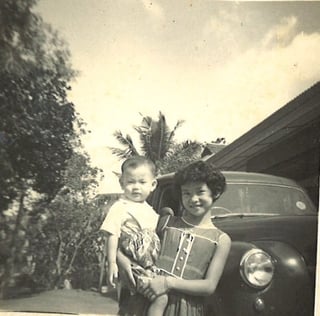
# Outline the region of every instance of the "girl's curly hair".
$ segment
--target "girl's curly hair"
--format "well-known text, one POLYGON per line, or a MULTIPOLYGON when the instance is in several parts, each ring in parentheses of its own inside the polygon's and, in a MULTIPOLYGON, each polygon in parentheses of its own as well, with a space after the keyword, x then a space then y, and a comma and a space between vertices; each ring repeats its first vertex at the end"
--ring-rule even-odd
POLYGON ((224 175, 215 166, 203 161, 197 161, 190 164, 184 168, 176 172, 174 176, 174 182, 175 186, 178 191, 181 197, 181 186, 187 183, 194 182, 203 182, 207 184, 212 193, 212 196, 214 200, 218 199, 225 189, 226 183, 224 175))

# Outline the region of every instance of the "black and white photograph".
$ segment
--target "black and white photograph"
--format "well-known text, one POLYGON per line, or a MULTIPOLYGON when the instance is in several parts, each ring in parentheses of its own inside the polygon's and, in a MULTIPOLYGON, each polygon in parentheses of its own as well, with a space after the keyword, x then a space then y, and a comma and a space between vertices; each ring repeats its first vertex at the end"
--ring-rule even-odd
POLYGON ((320 278, 318 237, 320 143, 320 1, 110 0, 0 0, 0 316, 96 315, 115 316, 320 316, 320 278))

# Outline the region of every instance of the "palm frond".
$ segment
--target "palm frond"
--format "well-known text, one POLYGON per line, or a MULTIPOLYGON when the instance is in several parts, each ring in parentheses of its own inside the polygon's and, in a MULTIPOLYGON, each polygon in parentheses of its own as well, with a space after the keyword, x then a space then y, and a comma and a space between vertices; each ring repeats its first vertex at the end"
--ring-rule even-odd
POLYGON ((157 120, 152 119, 150 116, 143 116, 142 121, 140 126, 134 126, 135 130, 138 132, 142 150, 146 156, 155 162, 162 159, 167 155, 171 148, 174 144, 173 140, 176 129, 184 122, 180 120, 177 124, 172 131, 171 131, 166 121, 165 115, 160 111, 157 120))
POLYGON ((112 153, 113 154, 121 159, 126 159, 130 157, 131 156, 132 156, 130 152, 129 153, 127 149, 123 149, 112 147, 108 147, 108 149, 110 149, 112 153))
POLYGON ((121 145, 125 146, 129 145, 127 144, 127 140, 126 138, 122 133, 120 130, 116 130, 113 134, 113 135, 121 145))
POLYGON ((163 158, 166 154, 170 148, 170 142, 169 138, 170 134, 170 129, 166 121, 166 119, 164 115, 160 112, 159 113, 158 119, 157 121, 153 121, 152 128, 152 137, 151 141, 156 160, 159 160, 163 158))
POLYGON ((182 120, 178 120, 176 124, 170 134, 169 139, 171 141, 172 141, 175 135, 176 130, 180 127, 182 126, 182 124, 186 121, 182 120))
POLYGON ((166 124, 167 129, 165 130, 163 134, 165 138, 165 139, 163 142, 163 143, 165 147, 161 149, 163 150, 162 155, 161 157, 163 158, 168 155, 170 155, 171 152, 176 152, 177 149, 183 145, 179 143, 179 144, 174 141, 175 132, 184 122, 183 120, 179 120, 171 131, 170 130, 166 124))
POLYGON ((111 152, 121 158, 127 158, 134 155, 139 155, 139 154, 136 148, 130 135, 127 134, 125 137, 120 130, 118 130, 114 132, 114 136, 121 145, 125 147, 126 148, 121 149, 121 148, 110 147, 111 152))
MULTIPOLYGON (((144 155, 156 163, 175 152, 177 143, 174 142, 175 131, 183 124, 184 120, 179 120, 171 131, 166 121, 165 115, 160 110, 157 119, 153 119, 149 116, 144 116, 140 113, 142 120, 140 126, 133 126, 135 130, 138 134, 141 145, 141 149, 144 155)), ((114 131, 114 136, 124 148, 110 148, 113 154, 114 154, 121 158, 126 158, 134 155, 138 155, 138 151, 134 145, 132 139, 129 135, 124 136, 120 130, 114 131)))
POLYGON ((165 147, 168 147, 166 143, 167 141, 167 132, 169 132, 169 127, 167 126, 165 117, 160 111, 159 113, 158 127, 159 133, 159 140, 158 147, 157 158, 160 159, 162 158, 162 154, 165 150, 165 147))
POLYGON ((134 126, 134 128, 137 132, 139 136, 141 147, 142 150, 145 156, 150 159, 153 160, 152 150, 151 143, 151 135, 152 131, 151 127, 152 123, 152 118, 148 116, 143 116, 142 121, 140 126, 134 126))
POLYGON ((143 127, 150 128, 152 124, 153 120, 150 116, 143 116, 141 126, 143 127))
POLYGON ((140 141, 141 145, 141 149, 146 157, 147 157, 152 160, 154 159, 154 155, 151 153, 153 152, 151 136, 151 130, 145 130, 142 128, 137 127, 136 130, 139 134, 140 141))

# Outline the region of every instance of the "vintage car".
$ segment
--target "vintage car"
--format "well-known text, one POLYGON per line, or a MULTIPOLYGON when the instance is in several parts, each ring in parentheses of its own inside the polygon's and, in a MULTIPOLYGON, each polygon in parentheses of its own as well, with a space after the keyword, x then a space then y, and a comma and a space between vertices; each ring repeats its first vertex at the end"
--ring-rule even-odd
MULTIPOLYGON (((264 174, 228 171, 224 172, 227 183, 226 191, 214 204, 212 208, 212 220, 215 225, 230 235, 232 242, 230 253, 221 279, 214 295, 208 298, 209 306, 208 315, 241 316, 259 315, 268 316, 314 316, 315 273, 317 237, 317 210, 304 190, 296 183, 290 179, 264 174)), ((159 177, 157 188, 150 197, 149 201, 155 209, 159 210, 164 207, 171 207, 177 216, 181 215, 182 210, 179 198, 173 187, 173 174, 169 174, 159 177)))

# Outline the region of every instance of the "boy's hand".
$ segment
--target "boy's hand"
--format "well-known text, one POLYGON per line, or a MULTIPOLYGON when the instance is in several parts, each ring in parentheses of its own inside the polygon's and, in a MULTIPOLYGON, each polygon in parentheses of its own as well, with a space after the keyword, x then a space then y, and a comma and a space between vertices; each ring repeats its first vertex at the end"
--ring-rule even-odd
POLYGON ((118 267, 116 263, 114 262, 115 263, 110 263, 108 267, 108 272, 107 274, 109 286, 110 284, 114 289, 116 286, 115 282, 117 278, 118 280, 118 267))

